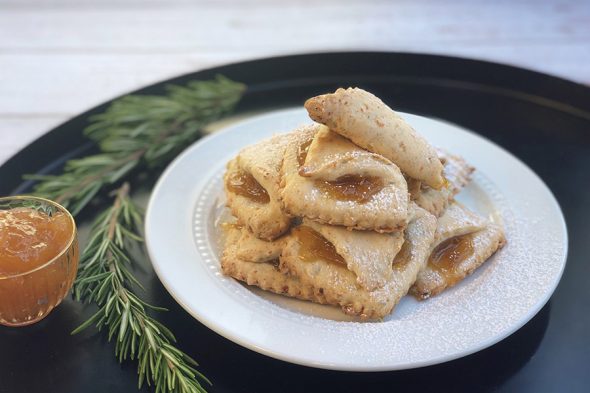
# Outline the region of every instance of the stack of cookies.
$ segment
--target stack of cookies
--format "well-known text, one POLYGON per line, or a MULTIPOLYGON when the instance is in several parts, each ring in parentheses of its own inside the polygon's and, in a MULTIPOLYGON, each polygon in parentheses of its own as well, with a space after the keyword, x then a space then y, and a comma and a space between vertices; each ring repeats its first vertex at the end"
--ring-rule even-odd
POLYGON ((227 204, 236 220, 232 223, 224 223, 226 238, 221 264, 225 274, 265 290, 319 303, 340 306, 345 313, 377 320, 389 314, 402 297, 410 291, 420 299, 425 299, 457 283, 491 256, 504 242, 503 231, 499 226, 469 211, 454 200, 454 196, 469 182, 473 169, 463 159, 435 149, 394 111, 373 95, 361 89, 349 88, 309 99, 304 105, 314 123, 247 147, 228 163, 224 181, 227 204))

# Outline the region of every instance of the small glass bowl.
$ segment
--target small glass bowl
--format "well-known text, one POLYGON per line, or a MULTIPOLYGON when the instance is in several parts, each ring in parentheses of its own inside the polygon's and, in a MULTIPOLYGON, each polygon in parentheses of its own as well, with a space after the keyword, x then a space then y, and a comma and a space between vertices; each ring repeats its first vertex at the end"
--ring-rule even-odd
POLYGON ((76 277, 79 259, 78 237, 75 222, 71 215, 64 207, 50 200, 29 196, 0 197, 0 210, 7 210, 26 207, 41 210, 50 215, 61 211, 71 222, 71 235, 65 246, 57 255, 29 271, 13 274, 0 274, 0 325, 17 327, 29 325, 39 321, 49 314, 63 299, 71 288, 76 277))

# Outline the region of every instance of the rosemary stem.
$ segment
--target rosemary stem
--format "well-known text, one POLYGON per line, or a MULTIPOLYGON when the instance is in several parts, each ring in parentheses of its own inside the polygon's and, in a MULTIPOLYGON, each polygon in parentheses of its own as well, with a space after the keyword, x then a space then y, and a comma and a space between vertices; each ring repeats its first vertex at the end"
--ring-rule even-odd
POLYGON ((130 187, 128 182, 124 182, 115 192, 116 193, 116 197, 115 201, 113 205, 113 213, 111 217, 110 217, 107 235, 108 240, 111 241, 113 240, 116 226, 118 219, 118 213, 122 203, 123 198, 127 197, 130 191, 130 187))
POLYGON ((109 341, 115 336, 115 355, 120 362, 130 359, 137 361, 139 388, 145 383, 154 386, 156 393, 189 393, 206 392, 201 382, 212 383, 196 369, 197 362, 177 347, 174 335, 168 328, 151 316, 151 311, 165 310, 145 302, 134 290, 142 286, 130 269, 135 262, 130 248, 142 240, 139 234, 143 219, 143 213, 130 197, 129 180, 137 171, 163 166, 188 144, 198 139, 204 126, 229 112, 241 98, 246 87, 221 76, 209 81, 192 81, 183 86, 168 86, 164 95, 132 95, 121 98, 112 103, 105 112, 93 116, 84 133, 98 145, 100 153, 68 161, 60 175, 30 175, 26 178, 38 181, 33 193, 56 201, 64 205, 75 215, 82 210, 108 187, 116 187, 111 205, 96 216, 85 248, 80 257, 80 265, 74 288, 74 296, 78 301, 97 304, 99 310, 71 333, 77 333, 91 326, 99 330, 107 328, 109 341))

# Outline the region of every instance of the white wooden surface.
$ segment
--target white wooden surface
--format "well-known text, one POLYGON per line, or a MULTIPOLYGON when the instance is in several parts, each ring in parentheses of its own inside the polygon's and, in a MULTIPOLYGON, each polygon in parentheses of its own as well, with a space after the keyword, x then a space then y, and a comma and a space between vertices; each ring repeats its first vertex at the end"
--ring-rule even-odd
POLYGON ((274 55, 323 51, 354 50, 385 50, 436 53, 491 60, 530 68, 590 85, 590 0, 530 0, 526 1, 452 0, 404 1, 342 0, 317 1, 301 0, 216 0, 201 1, 179 0, 0 0, 0 164, 28 143, 57 124, 86 109, 122 93, 165 78, 223 63, 274 55))

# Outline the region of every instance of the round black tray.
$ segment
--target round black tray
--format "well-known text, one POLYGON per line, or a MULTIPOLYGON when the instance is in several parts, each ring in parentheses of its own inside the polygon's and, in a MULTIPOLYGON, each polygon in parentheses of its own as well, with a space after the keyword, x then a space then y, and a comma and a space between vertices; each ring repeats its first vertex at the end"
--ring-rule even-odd
MULTIPOLYGON (((343 86, 355 85, 368 89, 399 110, 444 119, 480 133, 513 153, 538 173, 555 194, 565 214, 570 238, 568 262, 561 282, 548 304, 526 325, 507 339, 481 352, 444 364, 414 370, 374 373, 355 373, 320 370, 284 363, 240 347, 204 327, 178 306, 164 289, 148 264, 136 272, 146 287, 146 298, 171 310, 159 316, 177 335, 180 347, 201 362, 200 370, 213 381, 212 392, 353 392, 411 390, 416 391, 478 391, 583 392, 590 386, 590 292, 588 288, 590 245, 590 88, 536 72, 486 62, 439 56, 396 53, 359 52, 303 55, 273 58, 228 65, 185 75, 134 92, 159 94, 167 83, 183 84, 192 79, 208 79, 218 73, 247 84, 248 90, 237 112, 301 105, 307 97, 343 86)), ((118 363, 104 334, 91 331, 71 337, 69 332, 91 314, 93 310, 69 299, 39 324, 20 329, 0 328, 0 393, 35 392, 137 392, 135 362, 118 363)), ((81 133, 89 116, 105 109, 105 103, 55 128, 28 146, 0 167, 0 195, 26 193, 32 185, 21 178, 24 173, 50 173, 58 170, 64 161, 93 149, 81 133)))

